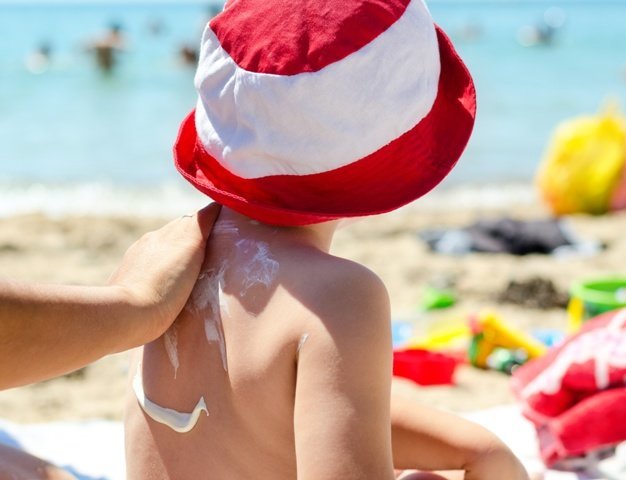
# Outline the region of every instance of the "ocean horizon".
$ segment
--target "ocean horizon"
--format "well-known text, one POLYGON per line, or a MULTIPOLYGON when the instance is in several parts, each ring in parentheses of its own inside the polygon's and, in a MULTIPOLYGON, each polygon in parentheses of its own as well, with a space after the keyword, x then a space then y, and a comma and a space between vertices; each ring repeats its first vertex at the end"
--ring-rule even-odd
MULTIPOLYGON (((0 44, 0 173, 0 217, 24 211, 89 212, 124 210, 117 200, 146 203, 142 210, 162 209, 166 199, 173 213, 205 200, 178 176, 173 166, 171 149, 181 120, 194 106, 193 67, 180 62, 181 47, 197 48, 202 28, 210 15, 221 7, 221 2, 138 0, 103 1, 99 0, 0 0, 0 30, 6 40, 0 44), (113 72, 104 75, 85 51, 85 44, 102 33, 111 23, 121 24, 128 46, 113 72), (45 44, 51 49, 50 62, 33 65, 32 56, 45 44)), ((474 134, 457 167, 437 190, 468 188, 506 192, 510 185, 530 185, 554 128, 565 119, 597 113, 605 102, 613 101, 626 109, 626 31, 622 21, 626 16, 626 0, 581 1, 507 0, 432 0, 427 3, 436 22, 448 32, 475 79, 478 98, 478 113, 474 134), (552 27, 551 39, 538 41, 535 34, 548 24, 552 27)))

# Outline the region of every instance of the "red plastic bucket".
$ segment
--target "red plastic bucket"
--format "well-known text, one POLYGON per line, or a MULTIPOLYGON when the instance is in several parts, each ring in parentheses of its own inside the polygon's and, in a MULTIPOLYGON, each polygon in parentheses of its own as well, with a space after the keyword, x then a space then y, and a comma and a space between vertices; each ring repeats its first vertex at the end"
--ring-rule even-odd
POLYGON ((393 375, 410 379, 421 385, 448 385, 454 383, 453 377, 458 361, 458 360, 450 356, 444 354, 422 349, 409 349, 394 351, 393 358, 393 375))

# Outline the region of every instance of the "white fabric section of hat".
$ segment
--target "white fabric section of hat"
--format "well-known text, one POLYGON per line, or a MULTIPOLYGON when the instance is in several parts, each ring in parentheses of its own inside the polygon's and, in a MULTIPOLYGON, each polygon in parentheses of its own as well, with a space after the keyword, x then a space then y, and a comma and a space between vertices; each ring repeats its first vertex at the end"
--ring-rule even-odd
POLYGON ((427 8, 421 0, 412 0, 401 17, 383 33, 356 52, 317 71, 288 76, 250 72, 240 68, 222 47, 210 26, 205 29, 195 83, 199 94, 195 118, 197 133, 206 151, 230 172, 242 178, 250 179, 273 175, 302 175, 326 172, 349 164, 375 152, 414 127, 428 114, 436 98, 440 71, 439 48, 433 21, 427 8))

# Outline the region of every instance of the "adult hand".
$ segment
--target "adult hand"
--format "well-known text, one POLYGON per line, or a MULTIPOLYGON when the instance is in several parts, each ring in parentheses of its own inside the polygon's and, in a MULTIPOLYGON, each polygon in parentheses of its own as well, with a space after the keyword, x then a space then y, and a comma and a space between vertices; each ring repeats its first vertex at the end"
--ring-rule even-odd
POLYGON ((0 390, 43 380, 80 368, 106 355, 142 345, 160 336, 174 320, 184 305, 193 288, 203 262, 206 240, 219 213, 219 206, 214 204, 193 215, 182 217, 153 232, 147 234, 128 249, 120 266, 106 287, 56 285, 48 285, 0 280, 0 390))
POLYGON ((220 212, 220 205, 213 203, 194 214, 181 217, 169 223, 160 229, 146 234, 130 247, 125 254, 121 264, 109 279, 109 284, 121 288, 128 297, 129 304, 140 307, 151 321, 151 325, 154 338, 160 336, 173 322, 184 306, 198 277, 205 253, 206 241, 220 212))

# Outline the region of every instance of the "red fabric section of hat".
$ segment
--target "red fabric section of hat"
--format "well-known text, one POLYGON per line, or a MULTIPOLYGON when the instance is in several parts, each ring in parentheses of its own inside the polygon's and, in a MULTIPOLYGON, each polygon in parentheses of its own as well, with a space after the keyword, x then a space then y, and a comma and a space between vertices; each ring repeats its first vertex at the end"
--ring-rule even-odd
POLYGON ((430 113, 411 130, 377 151, 346 166, 324 173, 300 176, 281 175, 252 179, 243 179, 232 174, 207 153, 197 138, 193 114, 184 121, 175 149, 175 159, 177 167, 183 176, 198 189, 217 201, 257 220, 276 225, 304 225, 339 218, 377 214, 395 209, 425 194, 441 181, 453 167, 465 148, 474 124, 476 100, 472 79, 446 35, 437 28, 441 61, 441 71, 438 94, 430 113))
POLYGON ((227 3, 224 11, 211 20, 210 25, 225 50, 240 67, 251 72, 285 75, 293 75, 305 72, 314 72, 342 59, 360 49, 385 31, 402 16, 410 0, 258 0, 232 0, 227 3))

